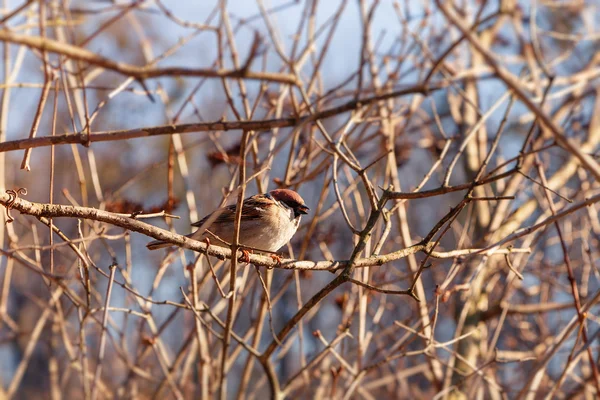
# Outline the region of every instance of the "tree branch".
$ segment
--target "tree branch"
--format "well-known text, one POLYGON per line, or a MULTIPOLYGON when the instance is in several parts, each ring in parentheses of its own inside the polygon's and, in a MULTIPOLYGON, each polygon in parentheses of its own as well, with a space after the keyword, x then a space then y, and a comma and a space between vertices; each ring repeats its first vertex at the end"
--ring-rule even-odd
POLYGON ((239 78, 274 82, 294 85, 298 83, 296 77, 290 74, 248 71, 246 67, 238 70, 217 70, 197 68, 167 67, 162 68, 156 67, 137 66, 108 59, 84 48, 55 40, 36 36, 21 35, 5 30, 0 30, 0 41, 22 45, 35 49, 62 55, 72 59, 82 61, 140 80, 165 76, 180 76, 214 78, 239 78))
MULTIPOLYGON (((64 217, 87 219, 103 222, 145 235, 160 240, 166 241, 174 245, 200 252, 222 259, 231 259, 231 249, 215 246, 209 246, 205 243, 190 239, 185 236, 173 233, 167 230, 159 228, 134 218, 93 208, 30 202, 19 197, 13 200, 13 196, 3 193, 0 197, 0 204, 25 214, 37 217, 55 218, 64 217)), ((314 261, 304 261, 288 259, 283 259, 280 263, 269 256, 257 254, 249 254, 249 261, 255 265, 269 268, 334 271, 346 268, 350 264, 350 260, 314 261)), ((404 258, 422 251, 427 252, 433 244, 419 243, 414 245, 391 253, 353 260, 353 267, 360 268, 379 266, 404 258)), ((530 249, 516 249, 462 249, 445 252, 433 251, 430 257, 439 258, 448 258, 463 257, 476 254, 485 255, 530 252, 530 249)))
POLYGON ((84 133, 74 133, 52 136, 43 136, 32 138, 0 142, 0 152, 55 145, 72 144, 80 144, 87 145, 94 142, 102 142, 124 140, 154 136, 180 134, 198 132, 238 130, 249 131, 261 131, 296 126, 314 121, 331 117, 359 108, 365 105, 388 99, 400 97, 412 94, 422 94, 441 89, 444 85, 434 86, 427 86, 418 84, 403 89, 359 100, 349 101, 339 106, 333 107, 310 115, 272 119, 241 121, 221 121, 172 125, 166 125, 125 130, 98 132, 90 134, 84 133))

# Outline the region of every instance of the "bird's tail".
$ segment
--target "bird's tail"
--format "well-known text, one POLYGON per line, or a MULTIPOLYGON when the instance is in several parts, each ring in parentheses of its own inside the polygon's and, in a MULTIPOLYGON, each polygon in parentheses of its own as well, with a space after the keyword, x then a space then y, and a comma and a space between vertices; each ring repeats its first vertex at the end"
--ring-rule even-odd
POLYGON ((171 243, 158 240, 156 240, 147 244, 147 248, 150 250, 155 250, 159 249, 173 246, 173 244, 171 243))
MULTIPOLYGON (((150 250, 155 250, 168 247, 177 246, 177 245, 167 242, 159 240, 154 240, 156 241, 149 242, 146 247, 150 250)), ((194 237, 196 234, 196 232, 192 232, 191 234, 185 235, 186 237, 201 241, 204 237, 203 236, 199 237, 194 237)))

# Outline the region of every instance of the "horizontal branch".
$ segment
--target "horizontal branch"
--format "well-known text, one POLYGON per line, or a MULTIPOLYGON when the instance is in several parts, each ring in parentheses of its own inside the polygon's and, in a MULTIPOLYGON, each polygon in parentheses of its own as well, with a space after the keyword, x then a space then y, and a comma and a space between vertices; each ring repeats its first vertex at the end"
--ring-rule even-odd
POLYGON ((222 69, 218 70, 194 68, 137 66, 112 60, 101 56, 87 49, 77 46, 47 38, 37 36, 21 35, 5 30, 0 30, 0 41, 22 45, 39 50, 59 54, 75 60, 82 61, 140 80, 165 76, 219 78, 239 78, 275 82, 296 85, 298 81, 295 75, 282 73, 254 72, 245 69, 229 70, 222 69))
POLYGON ((385 194, 389 199, 398 200, 416 199, 423 198, 432 197, 469 189, 496 181, 507 177, 517 172, 517 169, 512 169, 503 173, 489 177, 477 182, 472 182, 451 186, 441 186, 437 188, 428 190, 413 192, 400 192, 385 190, 385 194))
MULTIPOLYGON (((27 215, 50 218, 64 217, 88 219, 106 223, 132 231, 185 248, 207 254, 222 259, 231 259, 231 249, 214 246, 208 246, 203 242, 190 239, 185 236, 173 233, 133 218, 93 208, 29 202, 21 198, 2 193, 0 197, 0 204, 27 215)), ((349 260, 317 261, 303 261, 288 259, 284 259, 280 262, 269 256, 257 254, 249 254, 249 261, 255 265, 270 268, 309 270, 322 270, 333 271, 345 268, 349 264, 349 260)), ((429 251, 433 243, 419 243, 392 253, 354 260, 353 267, 360 268, 378 266, 392 262, 422 251, 429 251)), ((521 252, 529 252, 529 249, 495 249, 484 252, 480 249, 462 249, 445 252, 433 251, 430 255, 435 258, 448 258, 461 257, 476 254, 503 254, 521 252)))
POLYGON ((392 98, 413 94, 424 94, 441 88, 444 86, 427 86, 419 84, 407 88, 359 100, 353 100, 338 106, 330 108, 314 114, 300 117, 294 117, 249 121, 222 121, 159 126, 126 130, 100 132, 89 134, 68 134, 52 136, 42 136, 29 139, 14 140, 0 143, 0 152, 56 145, 73 144, 79 144, 88 145, 88 143, 125 140, 144 137, 212 131, 246 130, 261 131, 295 126, 313 121, 331 117, 346 112, 354 110, 368 104, 392 98))
POLYGON ((589 197, 582 201, 571 205, 570 207, 566 207, 562 210, 534 225, 518 229, 511 234, 482 250, 482 253, 516 240, 552 223, 556 222, 570 214, 589 206, 592 206, 596 203, 600 202, 600 194, 596 194, 596 195, 589 197))

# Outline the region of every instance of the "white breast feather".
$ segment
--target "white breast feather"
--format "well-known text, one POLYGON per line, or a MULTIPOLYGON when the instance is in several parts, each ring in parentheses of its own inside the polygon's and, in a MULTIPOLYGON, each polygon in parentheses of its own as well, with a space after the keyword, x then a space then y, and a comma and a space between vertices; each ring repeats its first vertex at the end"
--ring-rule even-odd
MULTIPOLYGON (((279 250, 290 241, 299 226, 300 218, 294 218, 294 210, 282 204, 269 207, 264 220, 252 220, 244 222, 243 228, 240 232, 240 244, 255 248, 274 252, 279 250)), ((216 234, 229 242, 232 240, 233 224, 229 224, 221 230, 213 226, 216 234)), ((204 236, 196 235, 198 240, 203 240, 204 236)))

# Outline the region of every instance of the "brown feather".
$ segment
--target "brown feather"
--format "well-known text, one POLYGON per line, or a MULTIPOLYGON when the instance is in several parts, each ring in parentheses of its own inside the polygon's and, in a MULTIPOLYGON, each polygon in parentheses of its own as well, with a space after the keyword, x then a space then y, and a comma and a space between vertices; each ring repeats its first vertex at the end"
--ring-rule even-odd
MULTIPOLYGON (((249 220, 253 220, 261 218, 261 213, 257 208, 258 204, 270 206, 271 204, 269 200, 263 194, 252 196, 244 200, 242 207, 242 217, 249 220)), ((236 203, 222 208, 221 208, 206 216, 199 221, 192 224, 191 226, 200 227, 216 213, 220 213, 212 223, 234 223, 235 217, 236 203)))
POLYGON ((304 201, 300 195, 293 190, 285 189, 275 189, 268 193, 274 198, 279 201, 283 202, 287 204, 296 203, 300 205, 305 205, 304 201))

